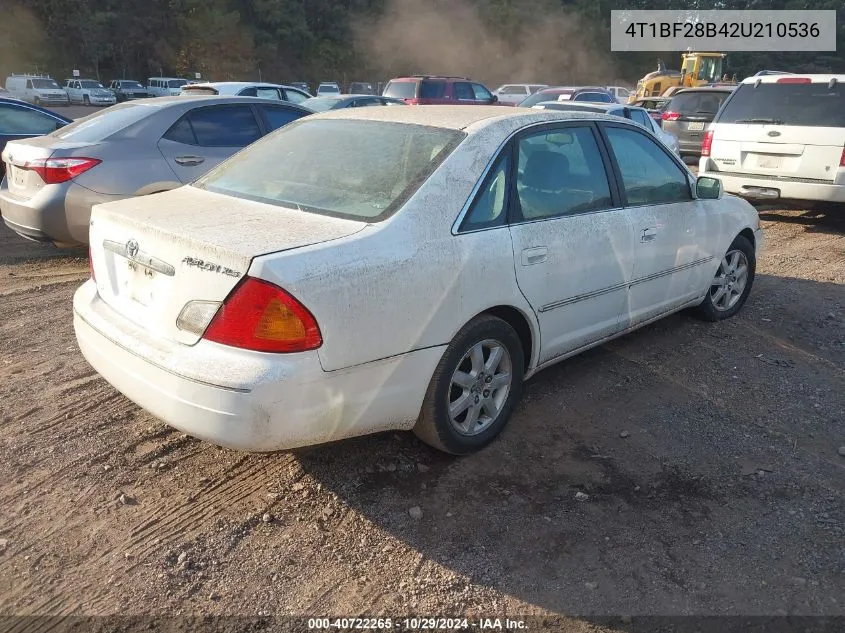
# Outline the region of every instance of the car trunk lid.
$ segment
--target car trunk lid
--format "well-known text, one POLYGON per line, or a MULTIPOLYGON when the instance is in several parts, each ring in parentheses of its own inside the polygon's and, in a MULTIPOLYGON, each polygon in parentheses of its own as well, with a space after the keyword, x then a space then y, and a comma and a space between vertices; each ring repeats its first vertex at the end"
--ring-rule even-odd
POLYGON ((348 236, 364 228, 366 223, 323 216, 242 199, 188 187, 148 197, 128 199, 94 207, 90 230, 91 256, 100 296, 113 310, 154 335, 190 345, 198 341, 202 334, 178 328, 177 320, 188 302, 205 302, 212 313, 246 274, 253 258, 260 255, 303 247, 348 236))
POLYGON ((35 196, 46 184, 39 174, 30 167, 34 161, 59 157, 69 157, 81 154, 80 150, 89 148, 99 144, 87 142, 70 142, 58 140, 48 135, 8 142, 2 154, 2 161, 6 163, 8 176, 8 190, 11 195, 23 200, 28 200, 35 196))

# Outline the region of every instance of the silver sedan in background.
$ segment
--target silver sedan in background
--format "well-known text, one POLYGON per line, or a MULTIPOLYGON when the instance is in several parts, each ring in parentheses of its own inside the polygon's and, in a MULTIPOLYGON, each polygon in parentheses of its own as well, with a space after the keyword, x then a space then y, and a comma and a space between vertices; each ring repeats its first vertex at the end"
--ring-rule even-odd
POLYGON ((171 190, 193 181, 230 156, 261 137, 312 112, 294 104, 249 97, 196 96, 192 97, 167 97, 123 103, 79 120, 46 136, 9 142, 1 155, 9 176, 0 185, 0 210, 7 226, 23 237, 64 246, 88 243, 88 227, 91 209, 95 204, 171 190))
POLYGON ((678 140, 676 136, 662 129, 646 109, 640 107, 614 104, 575 102, 545 101, 532 106, 535 109, 547 109, 577 112, 593 112, 626 118, 640 125, 653 134, 678 156, 680 156, 680 150, 678 140))

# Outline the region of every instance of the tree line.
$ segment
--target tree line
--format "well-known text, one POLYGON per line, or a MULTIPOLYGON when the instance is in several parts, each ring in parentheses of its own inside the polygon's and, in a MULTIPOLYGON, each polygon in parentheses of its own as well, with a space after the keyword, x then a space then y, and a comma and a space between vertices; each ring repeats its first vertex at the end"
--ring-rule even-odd
POLYGON ((800 72, 845 72, 845 11, 841 0, 684 0, 335 0, 3 0, 4 16, 0 22, 0 75, 38 71, 62 80, 76 69, 83 75, 106 81, 116 78, 144 79, 158 75, 223 80, 307 81, 313 85, 320 81, 382 81, 399 74, 420 73, 469 75, 492 86, 511 81, 554 83, 634 81, 655 67, 659 56, 673 69, 680 66, 680 53, 610 53, 610 11, 614 9, 837 9, 837 53, 730 53, 727 70, 741 78, 762 69, 789 70, 800 72))

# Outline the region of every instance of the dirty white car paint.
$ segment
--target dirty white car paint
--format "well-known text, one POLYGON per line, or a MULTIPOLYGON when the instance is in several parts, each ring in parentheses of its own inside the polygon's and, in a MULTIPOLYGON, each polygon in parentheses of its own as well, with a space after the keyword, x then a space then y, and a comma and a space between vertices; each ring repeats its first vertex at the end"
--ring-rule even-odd
MULTIPOLYGON (((501 107, 358 108, 310 116, 245 149, 196 185, 95 207, 90 229, 93 277, 74 295, 74 324, 81 351, 93 367, 129 398, 177 429, 224 446, 254 451, 285 449, 389 429, 414 429, 435 383, 433 378, 469 323, 489 312, 503 319, 520 333, 524 367, 510 367, 509 376, 519 380, 535 371, 669 313, 702 302, 730 244, 743 230, 759 250, 762 239, 756 212, 746 202, 732 197, 650 206, 612 205, 615 208, 476 229, 462 225, 471 201, 482 195, 482 182, 518 135, 574 124, 598 134, 599 126, 612 122, 618 128, 634 130, 635 125, 602 115, 503 110, 501 107), (429 171, 394 200, 393 212, 378 218, 354 215, 393 195, 377 191, 347 214, 328 215, 282 195, 303 191, 302 197, 325 195, 318 185, 260 178, 261 195, 220 192, 227 187, 241 187, 237 174, 261 170, 269 152, 282 152, 279 160, 299 160, 280 149, 294 146, 298 135, 321 133, 327 126, 372 126, 365 129, 417 130, 451 139, 435 158, 407 153, 409 163, 431 161, 429 171), (311 333, 307 313, 320 329, 310 350, 268 353, 211 340, 216 322, 247 280, 262 280, 282 289, 307 312, 284 323, 311 333)), ((342 157, 351 165, 348 181, 368 159, 352 149, 342 157)), ((315 175, 316 183, 335 177, 336 187, 363 187, 345 182, 343 173, 315 175)), ((695 178, 672 157, 695 192, 695 178)), ((353 208, 341 197, 325 197, 332 204, 353 208)), ((507 372, 501 371, 487 380, 496 386, 507 372)), ((487 388, 467 385, 463 395, 487 388)), ((421 151, 416 138, 408 152, 421 151)), ((518 358, 512 344, 506 358, 518 358)))

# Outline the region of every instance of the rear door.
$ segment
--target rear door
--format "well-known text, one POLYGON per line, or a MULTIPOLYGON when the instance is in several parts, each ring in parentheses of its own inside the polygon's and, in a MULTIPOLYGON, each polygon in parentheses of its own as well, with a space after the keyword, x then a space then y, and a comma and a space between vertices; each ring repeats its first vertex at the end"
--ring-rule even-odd
POLYGON ((595 126, 581 122, 576 124, 542 126, 525 132, 518 138, 512 154, 516 166, 510 225, 518 285, 537 315, 541 332, 540 362, 544 363, 618 332, 634 265, 634 246, 630 221, 619 202, 614 181, 607 179, 610 171, 607 155, 603 152, 595 126))
POLYGON ((170 166, 181 182, 188 183, 193 181, 239 150, 257 140, 264 134, 251 106, 247 104, 200 106, 188 112, 169 129, 158 143, 159 148, 170 166))
POLYGON ((757 85, 750 83, 740 85, 715 121, 710 159, 720 171, 742 174, 753 174, 827 182, 836 182, 845 143, 845 75, 837 81, 813 81, 808 78, 786 77, 757 85))
MULTIPOLYGON (((423 79, 419 85, 419 90, 418 99, 427 104, 445 104, 454 103, 454 95, 449 94, 447 82, 445 80, 431 79, 423 79)), ((386 96, 394 96, 391 94, 385 93, 386 96)))

